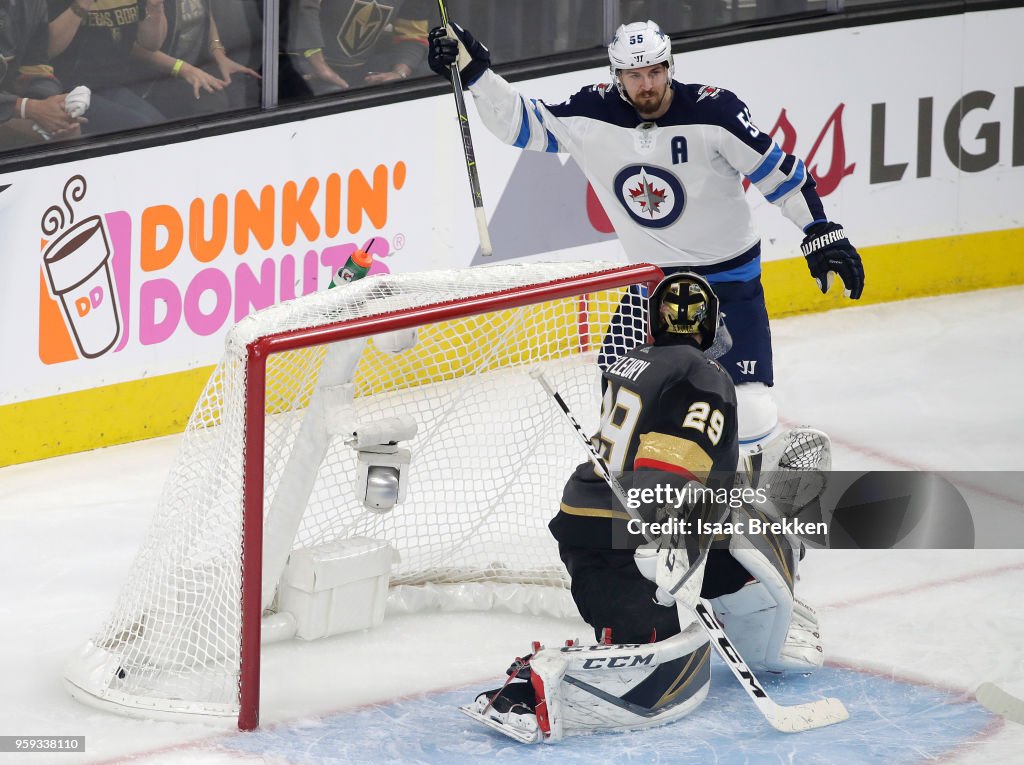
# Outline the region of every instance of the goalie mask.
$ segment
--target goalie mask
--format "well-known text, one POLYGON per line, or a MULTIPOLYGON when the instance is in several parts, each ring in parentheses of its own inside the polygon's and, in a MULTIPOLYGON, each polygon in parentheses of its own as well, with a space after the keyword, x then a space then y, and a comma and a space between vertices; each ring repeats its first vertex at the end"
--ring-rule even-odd
POLYGON ((708 350, 714 343, 719 323, 719 301, 706 280, 695 273, 682 272, 667 277, 660 282, 651 295, 649 310, 652 322, 652 334, 656 337, 663 333, 690 335, 701 334, 698 343, 701 350, 708 350))
POLYGON ((647 21, 621 25, 617 30, 608 48, 612 81, 616 87, 621 97, 626 98, 618 71, 625 69, 638 69, 666 62, 670 81, 674 76, 674 60, 671 50, 671 42, 654 21, 647 21))

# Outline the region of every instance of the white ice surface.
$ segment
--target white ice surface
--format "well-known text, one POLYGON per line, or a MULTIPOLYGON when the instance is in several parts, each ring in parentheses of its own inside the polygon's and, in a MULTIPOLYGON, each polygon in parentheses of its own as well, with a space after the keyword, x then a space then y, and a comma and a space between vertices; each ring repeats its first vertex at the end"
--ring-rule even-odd
MULTIPOLYGON (((3 755, 0 762, 110 762, 214 764, 264 761, 216 747, 220 731, 205 725, 132 720, 85 707, 70 698, 62 687, 62 664, 107 615, 149 521, 178 439, 168 438, 0 469, 0 735, 86 735, 86 755, 3 755)), ((820 427, 833 436, 836 469, 1019 470, 1024 467, 1018 432, 1024 421, 1019 381, 1024 377, 1024 288, 1012 288, 859 308, 774 322, 777 395, 785 420, 820 427)), ((831 661, 969 691, 986 679, 1024 695, 1024 620, 1016 594, 1024 587, 1024 550, 973 550, 969 551, 811 551, 802 570, 801 596, 819 608, 831 661)), ((300 720, 369 703, 477 682, 487 687, 535 638, 551 644, 590 632, 580 621, 493 614, 423 614, 393 618, 371 633, 356 633, 312 644, 271 646, 264 650, 263 722, 300 720)), ((1024 746, 1024 727, 1008 724, 961 749, 949 761, 960 763, 1019 762, 1024 746)), ((1007 512, 1024 512, 1019 498, 1008 497, 1007 512)))

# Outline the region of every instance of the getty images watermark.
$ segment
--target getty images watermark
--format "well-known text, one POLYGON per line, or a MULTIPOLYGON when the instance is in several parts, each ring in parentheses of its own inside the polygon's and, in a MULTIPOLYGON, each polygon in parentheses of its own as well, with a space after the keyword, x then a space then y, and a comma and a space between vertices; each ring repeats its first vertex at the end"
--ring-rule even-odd
POLYGON ((683 535, 770 537, 819 549, 1024 549, 1024 471, 807 471, 780 469, 756 473, 749 484, 726 472, 707 475, 706 486, 694 481, 684 485, 677 477, 646 489, 643 482, 652 481, 650 474, 624 473, 620 482, 627 488, 624 500, 630 513, 639 513, 644 521, 624 519, 611 527, 614 549, 634 549, 640 540, 660 538, 674 548, 689 540, 683 535))
MULTIPOLYGON (((704 535, 742 535, 769 534, 801 536, 828 535, 828 525, 824 522, 801 521, 795 518, 774 518, 770 520, 753 516, 747 517, 735 516, 730 520, 712 521, 701 518, 699 513, 694 513, 692 519, 670 514, 657 521, 644 521, 632 517, 627 523, 627 529, 630 534, 652 538, 665 535, 674 536, 691 534, 704 535)), ((664 485, 642 488, 631 488, 626 492, 627 508, 636 510, 646 506, 651 507, 679 509, 704 505, 734 508, 763 505, 770 501, 766 488, 737 487, 731 488, 712 488, 691 482, 681 488, 664 485)))

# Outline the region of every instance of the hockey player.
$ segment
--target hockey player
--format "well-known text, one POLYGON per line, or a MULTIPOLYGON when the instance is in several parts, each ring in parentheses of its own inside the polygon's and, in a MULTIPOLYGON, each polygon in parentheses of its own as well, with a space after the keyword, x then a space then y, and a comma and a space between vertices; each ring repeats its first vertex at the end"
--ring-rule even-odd
MULTIPOLYGON (((708 637, 690 613, 698 595, 710 598, 729 635, 753 670, 810 672, 821 665, 822 655, 814 613, 792 598, 797 555, 785 540, 771 535, 726 536, 713 542, 709 535, 692 533, 652 546, 630 526, 630 518, 589 461, 578 466, 565 486, 560 510, 549 525, 571 578, 571 593, 582 617, 594 628, 598 646, 569 645, 555 649, 540 649, 513 664, 506 687, 484 693, 464 709, 467 714, 521 741, 555 740, 570 733, 651 726, 677 719, 697 707, 707 694, 710 678, 708 637)), ((648 299, 654 344, 638 346, 603 371, 602 425, 594 438, 609 465, 634 491, 659 487, 729 489, 733 484, 738 456, 736 398, 732 379, 706 352, 713 347, 719 323, 718 301, 708 283, 699 275, 681 272, 665 278, 648 299)), ((644 519, 656 520, 655 511, 686 521, 721 519, 727 507, 691 500, 669 508, 641 507, 644 519)), ((739 519, 760 512, 748 507, 732 510, 739 519)))
MULTIPOLYGON (((682 268, 705 275, 717 293, 735 345, 721 362, 738 386, 740 443, 747 446, 767 438, 778 425, 777 409, 769 390, 774 381, 770 331, 760 276, 760 243, 742 187, 744 177, 806 233, 801 249, 822 292, 828 291, 834 273, 840 275, 849 298, 859 299, 865 282, 861 260, 839 224, 828 221, 813 179, 801 160, 784 153, 767 134, 756 128, 747 106, 731 92, 712 86, 675 82, 671 42, 653 21, 621 25, 608 48, 612 83, 588 86, 557 106, 526 98, 490 68, 490 52, 467 31, 453 24, 460 45, 441 26, 430 31, 428 61, 433 71, 448 79, 450 65, 457 60, 464 84, 469 86, 484 124, 500 139, 519 148, 571 154, 586 175, 631 260, 654 262, 668 274, 682 268)), ((610 333, 623 332, 624 321, 615 321, 610 333)))
MULTIPOLYGON (((713 345, 719 313, 716 297, 703 277, 682 272, 664 279, 650 299, 654 345, 637 347, 614 362, 602 373, 603 395, 601 427, 595 438, 612 472, 630 476, 633 490, 665 486, 679 491, 692 479, 713 488, 731 487, 738 462, 735 386, 720 364, 703 353, 713 345)), ((598 640, 607 628, 616 642, 646 643, 676 635, 681 628, 675 611, 654 604, 656 586, 642 575, 633 560, 633 549, 644 539, 626 529, 630 518, 618 504, 608 487, 589 461, 579 465, 565 485, 560 510, 549 526, 570 576, 572 595, 583 619, 593 626, 598 640)), ((747 580, 746 572, 733 571, 740 578, 735 590, 747 580)), ((641 507, 644 516, 653 522, 653 508, 641 507)))

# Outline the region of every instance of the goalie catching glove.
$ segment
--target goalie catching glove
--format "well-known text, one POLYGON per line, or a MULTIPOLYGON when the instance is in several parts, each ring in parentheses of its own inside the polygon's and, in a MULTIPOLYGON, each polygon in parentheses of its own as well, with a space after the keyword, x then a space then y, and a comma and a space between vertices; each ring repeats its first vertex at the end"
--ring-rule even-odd
POLYGON ((451 79, 450 68, 457 60, 462 84, 466 86, 472 85, 491 65, 490 53, 487 47, 475 39, 469 32, 453 22, 449 28, 441 26, 431 29, 428 35, 428 63, 432 71, 447 80, 451 79), (452 31, 457 35, 457 40, 450 35, 452 31))
POLYGON ((855 300, 861 297, 865 280, 862 262, 859 254, 849 241, 842 226, 833 222, 821 221, 808 226, 801 248, 812 276, 817 282, 822 293, 826 293, 831 285, 834 274, 838 274, 842 280, 845 288, 845 295, 855 300))

